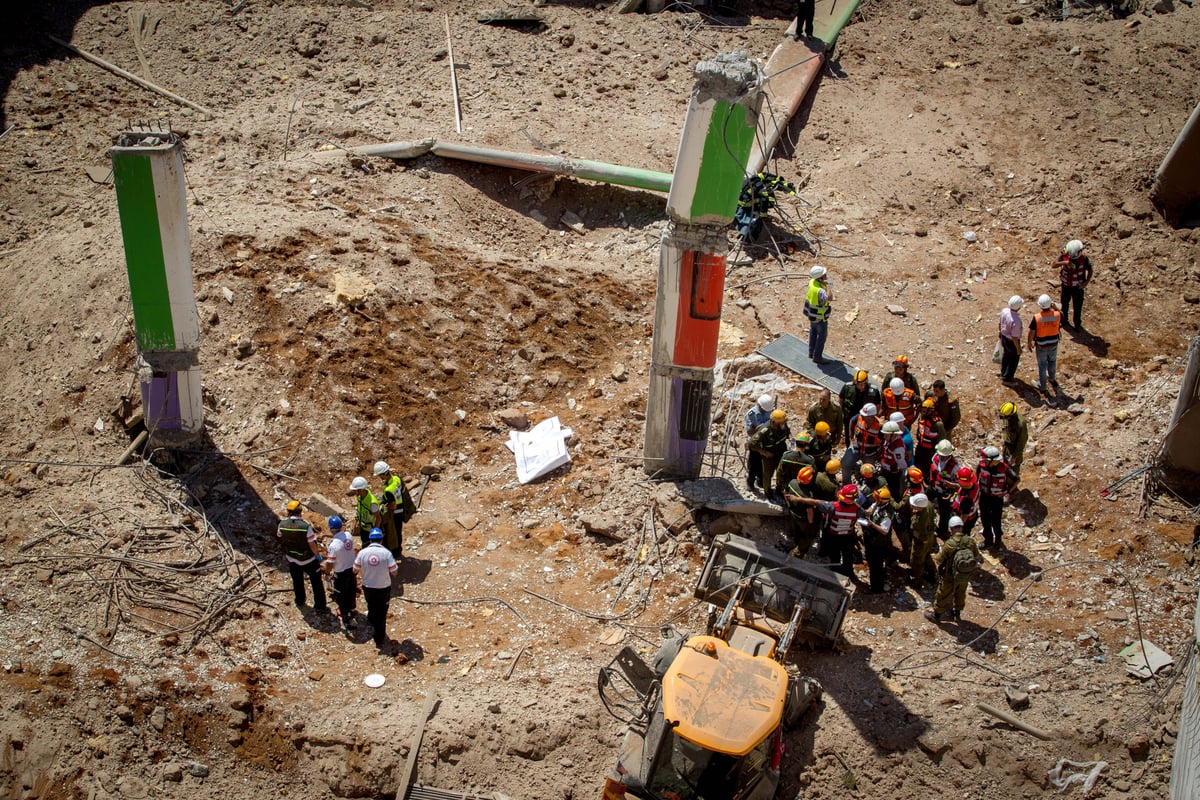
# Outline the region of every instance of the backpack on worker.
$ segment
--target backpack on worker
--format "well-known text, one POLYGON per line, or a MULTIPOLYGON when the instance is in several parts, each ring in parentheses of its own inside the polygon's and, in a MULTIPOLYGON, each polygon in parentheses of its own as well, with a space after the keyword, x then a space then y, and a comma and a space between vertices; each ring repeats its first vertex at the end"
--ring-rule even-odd
POLYGON ((970 576, 974 574, 978 568, 978 562, 969 547, 960 547, 954 554, 952 561, 952 569, 955 582, 963 583, 969 582, 970 576))

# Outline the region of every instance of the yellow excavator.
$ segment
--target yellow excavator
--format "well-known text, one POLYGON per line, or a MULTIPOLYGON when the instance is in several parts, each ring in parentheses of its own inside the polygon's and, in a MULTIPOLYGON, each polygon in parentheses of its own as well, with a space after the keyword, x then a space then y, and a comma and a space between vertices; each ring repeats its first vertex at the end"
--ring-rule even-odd
POLYGON ((850 580, 829 569, 759 545, 746 538, 727 534, 715 537, 693 596, 711 605, 706 633, 684 637, 669 626, 663 629, 664 642, 650 666, 630 646, 623 649, 599 674, 599 694, 609 712, 628 726, 616 767, 605 783, 601 800, 771 800, 777 791, 784 748, 783 730, 795 724, 809 707, 819 699, 822 689, 815 679, 790 672, 784 663, 791 645, 801 640, 828 645, 838 638, 852 591, 850 580))

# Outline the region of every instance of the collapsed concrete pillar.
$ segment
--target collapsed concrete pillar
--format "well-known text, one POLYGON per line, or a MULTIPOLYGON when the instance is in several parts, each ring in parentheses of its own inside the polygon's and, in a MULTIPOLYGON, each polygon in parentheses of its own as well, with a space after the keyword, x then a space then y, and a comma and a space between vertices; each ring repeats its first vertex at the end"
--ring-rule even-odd
POLYGON ((199 363, 199 327, 193 286, 181 141, 170 131, 132 130, 121 133, 110 151, 129 280, 139 358, 139 376, 145 422, 151 447, 180 447, 196 443, 203 433, 203 412, 199 363))
POLYGON ((1200 215, 1200 124, 1200 103, 1192 113, 1157 171, 1151 193, 1151 199, 1171 225, 1177 225, 1200 215))
POLYGON ((650 475, 698 477, 709 433, 713 382, 725 276, 729 228, 746 175, 747 160, 754 141, 763 92, 761 71, 744 53, 724 54, 699 64, 677 156, 666 208, 670 219, 661 242, 644 444, 644 469, 650 475))

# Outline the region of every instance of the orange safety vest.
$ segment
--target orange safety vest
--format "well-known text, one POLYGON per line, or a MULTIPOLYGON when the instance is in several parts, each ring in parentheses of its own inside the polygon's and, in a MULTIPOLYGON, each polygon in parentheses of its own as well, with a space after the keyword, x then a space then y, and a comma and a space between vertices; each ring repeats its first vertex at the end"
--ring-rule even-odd
POLYGON ((883 441, 879 431, 881 424, 877 418, 873 417, 867 418, 873 421, 864 424, 864 417, 860 414, 857 419, 853 435, 853 439, 860 461, 867 462, 876 460, 883 441))
POLYGON ((918 429, 918 440, 915 446, 925 449, 934 449, 937 443, 940 439, 936 427, 936 423, 940 421, 936 416, 926 416, 921 419, 918 429))
POLYGON ((1047 348, 1057 346, 1060 338, 1061 314, 1054 308, 1042 310, 1034 319, 1034 334, 1036 347, 1047 348))
POLYGON ((904 414, 906 427, 911 425, 917 414, 915 402, 915 394, 911 389, 905 388, 899 396, 895 395, 889 386, 883 390, 882 397, 885 410, 889 413, 900 412, 904 414))

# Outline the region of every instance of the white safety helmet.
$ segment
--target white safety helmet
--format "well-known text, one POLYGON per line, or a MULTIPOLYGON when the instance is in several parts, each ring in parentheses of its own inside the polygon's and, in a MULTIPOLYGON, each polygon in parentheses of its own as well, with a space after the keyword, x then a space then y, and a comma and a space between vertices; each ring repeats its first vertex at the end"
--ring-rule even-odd
POLYGON ((757 399, 757 404, 763 411, 770 412, 774 409, 774 402, 772 396, 768 394, 763 394, 757 399))
POLYGON ((1023 305, 1023 299, 1017 295, 1013 295, 1008 302, 1008 307, 1013 310, 1019 310, 1023 305))
POLYGON ((882 434, 901 434, 901 427, 895 422, 889 420, 889 421, 883 424, 880 430, 882 434))
POLYGON ((360 476, 353 479, 350 485, 350 491, 363 490, 368 489, 368 483, 366 479, 360 476))
POLYGON ((380 476, 390 472, 390 466, 384 461, 377 461, 374 466, 373 471, 375 476, 380 476))
POLYGON ((935 448, 936 452, 943 457, 947 457, 951 455, 955 452, 955 447, 949 440, 943 439, 938 442, 935 448))
POLYGON ((964 523, 961 517, 957 516, 952 516, 948 522, 948 528, 953 529, 959 529, 963 528, 964 523))
POLYGON ((892 413, 889 417, 889 421, 902 425, 905 418, 903 413, 898 411, 892 413))
POLYGON ((902 392, 905 386, 904 381, 900 378, 894 378, 889 382, 889 387, 893 393, 898 393, 902 392))
POLYGON ((922 493, 918 493, 910 496, 909 501, 910 505, 914 508, 922 509, 929 506, 930 502, 926 494, 922 493))
POLYGON ((813 279, 819 279, 824 277, 827 273, 827 269, 819 264, 810 268, 810 277, 813 279))
POLYGON ((990 460, 995 460, 1000 458, 1001 454, 999 449, 994 446, 989 446, 983 449, 983 453, 984 457, 990 460))
POLYGON ((878 412, 877 406, 873 403, 868 403, 863 405, 860 411, 860 416, 877 416, 878 412))
POLYGON ((1042 294, 1037 300, 1037 304, 1041 309, 1046 310, 1051 307, 1052 301, 1048 294, 1042 294))
POLYGON ((1069 257, 1074 258, 1082 254, 1084 247, 1082 241, 1074 239, 1067 242, 1065 246, 1064 251, 1069 257))

